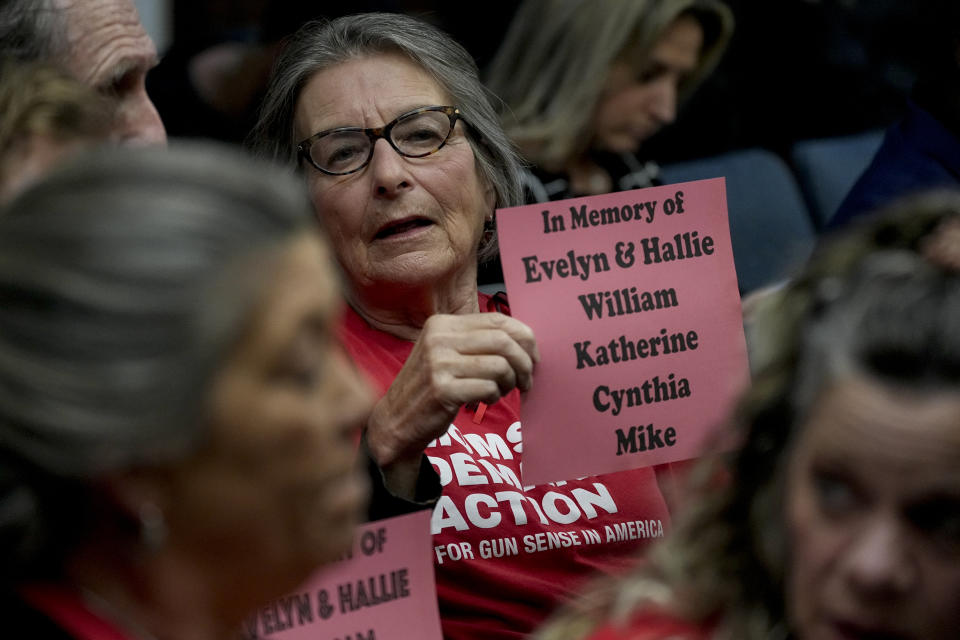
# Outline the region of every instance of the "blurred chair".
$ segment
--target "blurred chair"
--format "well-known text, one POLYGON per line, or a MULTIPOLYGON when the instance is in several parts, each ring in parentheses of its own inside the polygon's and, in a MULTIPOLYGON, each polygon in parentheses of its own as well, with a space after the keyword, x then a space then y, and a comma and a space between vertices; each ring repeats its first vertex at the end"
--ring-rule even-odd
POLYGON ((863 171, 868 165, 882 142, 884 133, 881 128, 853 135, 800 141, 794 144, 790 153, 796 176, 817 229, 823 229, 863 171))
POLYGON ((665 184, 718 177, 726 177, 727 201, 733 253, 741 292, 746 293, 784 278, 808 256, 815 240, 815 231, 804 198, 791 170, 778 155, 763 149, 745 149, 706 158, 666 165, 661 168, 661 178, 665 184))

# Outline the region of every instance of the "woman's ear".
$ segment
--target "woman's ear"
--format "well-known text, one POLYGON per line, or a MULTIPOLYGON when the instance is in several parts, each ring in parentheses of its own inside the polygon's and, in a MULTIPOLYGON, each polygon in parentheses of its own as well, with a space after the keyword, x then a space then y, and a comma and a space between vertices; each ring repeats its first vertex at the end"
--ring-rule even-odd
POLYGON ((98 483, 104 498, 112 507, 122 521, 131 523, 133 530, 137 532, 141 543, 147 550, 156 551, 165 544, 168 532, 165 514, 169 505, 166 474, 161 471, 152 469, 134 469, 104 476, 98 483))
POLYGON ((487 209, 490 213, 488 217, 492 218, 493 213, 496 203, 497 196, 496 191, 491 181, 485 178, 483 179, 484 186, 484 201, 487 209))

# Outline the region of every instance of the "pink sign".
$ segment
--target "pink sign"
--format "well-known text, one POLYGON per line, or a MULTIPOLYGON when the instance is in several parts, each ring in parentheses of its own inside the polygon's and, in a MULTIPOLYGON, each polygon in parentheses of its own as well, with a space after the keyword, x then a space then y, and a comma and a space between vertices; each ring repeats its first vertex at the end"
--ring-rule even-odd
POLYGON ((523 482, 527 485, 607 473, 696 457, 748 381, 748 369, 739 295, 728 228, 725 182, 720 178, 505 209, 498 212, 499 244, 512 315, 528 324, 535 332, 542 359, 535 370, 533 389, 523 398, 523 482))
POLYGON ((373 522, 358 528, 350 557, 323 569, 307 581, 299 590, 265 606, 247 620, 243 631, 247 639, 299 640, 440 640, 441 634, 435 586, 429 509, 411 514, 373 522))

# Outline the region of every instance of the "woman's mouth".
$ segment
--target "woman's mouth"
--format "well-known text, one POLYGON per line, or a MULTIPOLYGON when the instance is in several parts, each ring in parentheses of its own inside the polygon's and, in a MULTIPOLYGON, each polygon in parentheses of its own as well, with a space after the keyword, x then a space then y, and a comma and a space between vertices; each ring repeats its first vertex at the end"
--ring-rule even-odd
POLYGON ((431 226, 433 222, 425 218, 407 218, 390 222, 379 229, 373 239, 378 240, 399 235, 403 235, 427 226, 431 226))

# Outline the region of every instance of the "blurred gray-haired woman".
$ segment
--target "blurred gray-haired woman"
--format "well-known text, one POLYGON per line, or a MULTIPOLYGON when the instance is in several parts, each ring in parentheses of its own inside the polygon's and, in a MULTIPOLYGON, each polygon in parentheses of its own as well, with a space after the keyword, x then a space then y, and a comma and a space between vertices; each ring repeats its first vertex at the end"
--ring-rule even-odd
POLYGON ((255 607, 292 589, 317 566, 348 549, 369 488, 355 466, 356 438, 369 409, 369 391, 340 350, 332 327, 342 305, 325 242, 313 231, 299 186, 286 175, 219 148, 203 146, 157 151, 104 151, 57 171, 13 200, 0 216, 0 566, 4 624, 38 638, 223 638, 255 607))

